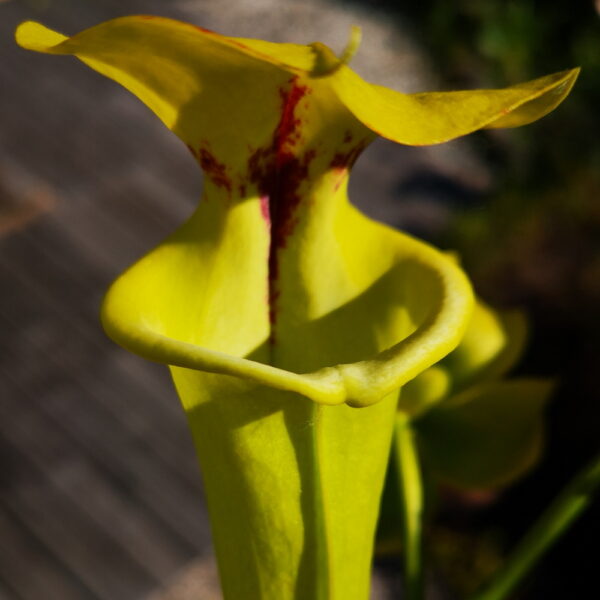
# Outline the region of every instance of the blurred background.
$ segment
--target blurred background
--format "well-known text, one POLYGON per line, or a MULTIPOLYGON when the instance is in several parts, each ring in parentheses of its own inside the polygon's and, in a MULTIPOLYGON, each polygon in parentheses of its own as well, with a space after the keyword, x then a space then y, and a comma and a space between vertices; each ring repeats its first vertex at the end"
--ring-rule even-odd
MULTIPOLYGON (((185 422, 166 370, 127 353, 104 338, 96 315, 103 292, 113 278, 189 216, 201 191, 201 176, 186 149, 133 97, 72 59, 48 57, 19 50, 12 41, 14 28, 29 18, 69 34, 119 15, 145 13, 184 19, 228 35, 305 43, 320 40, 341 51, 352 23, 363 26, 363 43, 352 65, 364 78, 405 92, 503 86, 579 65, 583 71, 568 100, 543 121, 517 130, 481 132, 440 147, 409 148, 378 141, 359 159, 351 184, 351 199, 370 215, 458 253, 482 297, 496 306, 524 306, 532 323, 532 340, 518 372, 558 378, 559 385, 548 412, 548 447, 540 467, 512 488, 495 494, 449 497, 430 532, 435 597, 462 598, 496 567, 530 523, 578 468, 599 449, 600 287, 600 6, 592 0, 564 1, 502 0, 423 0, 418 3, 366 0, 227 0, 0 0, 0 600, 207 600, 218 598, 200 477, 185 422)), ((594 598, 597 580, 600 511, 597 503, 551 552, 517 597, 525 599, 594 598)), ((380 557, 374 599, 399 598, 396 556, 380 557)))

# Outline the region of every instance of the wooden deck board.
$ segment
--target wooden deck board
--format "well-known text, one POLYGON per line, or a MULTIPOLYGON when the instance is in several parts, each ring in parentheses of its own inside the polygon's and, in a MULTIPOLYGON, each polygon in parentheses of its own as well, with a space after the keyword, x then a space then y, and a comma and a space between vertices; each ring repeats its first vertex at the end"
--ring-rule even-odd
POLYGON ((57 598, 61 600, 97 600, 97 596, 93 594, 42 545, 20 523, 19 519, 4 505, 0 505, 0 539, 2 539, 2 560, 0 560, 0 598, 23 600, 39 600, 46 597, 49 591, 57 598))
MULTIPOLYGON (((120 547, 129 559, 151 577, 161 579, 169 576, 189 555, 176 537, 169 534, 154 515, 148 511, 139 510, 137 498, 110 484, 94 463, 86 459, 84 453, 67 437, 56 423, 35 413, 35 419, 30 418, 32 414, 29 410, 27 415, 19 417, 19 427, 6 431, 0 427, 5 438, 13 443, 27 459, 30 469, 51 488, 61 495, 65 504, 75 511, 80 511, 85 518, 89 532, 85 539, 90 540, 90 536, 98 537, 100 531, 106 532, 109 538, 120 547)), ((70 509, 66 514, 69 523, 73 520, 70 509)))
MULTIPOLYGON (((48 20, 21 3, 0 4, 0 171, 0 220, 3 207, 23 211, 23 220, 13 219, 0 236, 0 600, 134 600, 143 598, 171 579, 191 559, 211 550, 199 471, 187 425, 166 368, 132 357, 106 339, 98 320, 99 303, 110 280, 168 234, 191 213, 202 181, 184 145, 170 136, 138 102, 107 81, 69 59, 56 61, 17 49, 11 39, 15 24, 27 18, 38 18, 71 32, 123 12, 118 2, 81 3, 63 0, 52 3, 48 20), (77 85, 68 84, 70 74, 76 74, 77 85), (34 204, 40 195, 49 207, 34 204)), ((127 9, 135 12, 135 1, 127 9)))

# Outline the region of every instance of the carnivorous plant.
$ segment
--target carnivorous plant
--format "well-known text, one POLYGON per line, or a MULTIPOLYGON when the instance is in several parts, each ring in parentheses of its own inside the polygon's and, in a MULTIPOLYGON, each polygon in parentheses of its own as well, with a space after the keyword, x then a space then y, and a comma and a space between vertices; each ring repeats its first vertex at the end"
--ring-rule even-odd
POLYGON ((17 42, 27 49, 58 55, 71 55, 133 92, 186 144, 205 175, 203 197, 191 219, 114 281, 102 305, 102 322, 109 336, 134 353, 169 366, 188 419, 202 468, 224 596, 227 600, 364 600, 368 597, 374 531, 384 476, 397 411, 418 412, 412 400, 405 405, 399 388, 452 351, 462 338, 472 313, 473 298, 469 281, 455 262, 429 245, 366 218, 347 199, 348 172, 362 151, 379 135, 405 145, 437 144, 482 128, 513 127, 532 122, 555 108, 567 95, 578 73, 573 69, 500 90, 405 94, 366 82, 347 66, 355 44, 340 58, 320 42, 304 46, 227 37, 187 24, 160 17, 137 16, 114 19, 68 38, 31 21, 19 26, 17 42))

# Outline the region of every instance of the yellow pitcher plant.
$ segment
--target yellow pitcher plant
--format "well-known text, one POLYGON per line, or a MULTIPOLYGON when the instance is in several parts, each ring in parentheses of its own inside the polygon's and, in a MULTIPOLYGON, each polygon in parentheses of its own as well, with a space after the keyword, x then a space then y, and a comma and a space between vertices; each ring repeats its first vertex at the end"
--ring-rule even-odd
POLYGON ((203 198, 193 216, 168 238, 119 277, 109 289, 102 308, 102 322, 110 338, 145 358, 169 365, 191 428, 201 464, 225 600, 364 600, 368 597, 374 531, 396 412, 404 407, 399 388, 449 353, 458 344, 469 321, 473 300, 468 280, 454 261, 426 244, 368 219, 347 202, 348 172, 363 149, 379 135, 403 144, 419 145, 443 142, 485 127, 512 127, 532 122, 555 108, 567 95, 578 73, 574 69, 504 89, 406 95, 365 81, 347 66, 355 40, 340 59, 321 42, 303 46, 227 37, 191 25, 159 17, 137 16, 114 19, 68 38, 31 21, 18 27, 17 42, 25 48, 52 54, 71 55, 135 93, 187 146, 205 174, 203 198))

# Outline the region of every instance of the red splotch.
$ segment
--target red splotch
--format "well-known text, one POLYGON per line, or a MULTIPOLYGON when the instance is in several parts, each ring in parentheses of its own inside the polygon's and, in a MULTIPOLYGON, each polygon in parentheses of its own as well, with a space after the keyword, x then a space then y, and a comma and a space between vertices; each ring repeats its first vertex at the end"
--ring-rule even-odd
POLYGON ((335 154, 331 161, 330 165, 332 169, 348 169, 353 166, 357 159, 365 148, 367 144, 365 141, 361 141, 356 145, 344 152, 339 152, 335 154))
POLYGON ((270 228, 270 247, 268 264, 269 274, 269 306, 271 323, 274 324, 276 319, 276 304, 280 293, 278 288, 279 270, 278 252, 284 248, 298 221, 297 210, 301 200, 300 187, 308 178, 310 165, 315 157, 315 150, 302 151, 298 146, 301 139, 301 119, 297 114, 297 109, 300 102, 310 91, 309 87, 298 84, 297 77, 292 77, 289 82, 289 86, 280 90, 281 106, 281 117, 273 135, 273 141, 269 146, 255 150, 248 159, 248 175, 251 182, 256 185, 261 198, 261 211, 270 228))
POLYGON ((346 130, 344 135, 343 142, 345 144, 349 144, 353 139, 352 133, 348 130, 346 130))
POLYGON ((219 162, 213 154, 205 147, 201 147, 197 149, 188 144, 187 147, 198 162, 207 177, 217 186, 225 189, 231 193, 232 187, 231 179, 227 173, 227 167, 223 163, 219 162))
POLYGON ((297 85, 297 76, 289 80, 290 88, 280 89, 282 108, 280 120, 275 130, 272 143, 267 147, 254 150, 248 161, 248 174, 250 181, 256 185, 261 196, 268 199, 269 217, 274 229, 289 229, 289 219, 300 201, 298 190, 299 186, 308 177, 308 167, 315 155, 314 151, 305 152, 302 156, 294 152, 294 147, 298 145, 301 137, 301 120, 296 114, 298 103, 309 93, 308 86, 297 85))
POLYGON ((269 198, 266 196, 260 196, 260 204, 261 214, 266 223, 270 226, 270 219, 269 202, 269 198))
POLYGON ((275 133, 274 143, 276 155, 279 161, 285 161, 290 147, 296 145, 300 137, 299 127, 302 121, 295 114, 298 104, 308 92, 308 86, 301 86, 297 84, 297 77, 293 77, 290 81, 291 85, 289 89, 280 89, 279 92, 282 104, 282 112, 280 120, 275 133))
POLYGON ((334 155, 330 163, 331 170, 337 173, 338 177, 333 186, 334 191, 337 191, 347 177, 348 171, 353 165, 366 146, 366 142, 361 142, 344 152, 339 152, 334 155))

